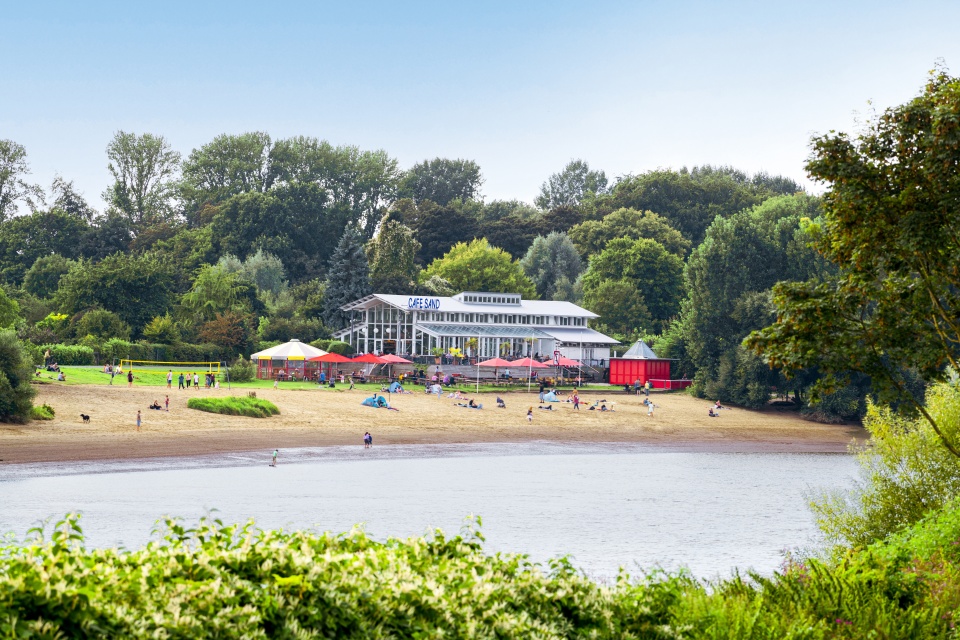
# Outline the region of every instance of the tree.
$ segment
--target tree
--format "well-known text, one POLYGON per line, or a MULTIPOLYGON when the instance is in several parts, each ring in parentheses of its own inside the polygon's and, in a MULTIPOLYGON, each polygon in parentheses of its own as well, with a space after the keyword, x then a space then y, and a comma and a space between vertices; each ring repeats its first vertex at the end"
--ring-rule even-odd
MULTIPOLYGON (((83 314, 76 324, 75 333, 80 338, 90 335, 101 341, 117 338, 124 340, 130 340, 131 328, 116 313, 103 309, 93 309, 83 314)), ((145 335, 150 336, 145 330, 145 335)))
POLYGON ((613 239, 624 237, 635 239, 648 238, 657 241, 669 251, 683 258, 690 252, 691 243, 681 233, 672 227, 666 219, 650 211, 643 212, 627 208, 621 208, 604 216, 601 220, 588 220, 574 226, 567 233, 582 256, 587 257, 599 252, 613 239))
POLYGON ((81 238, 79 247, 82 257, 96 261, 118 252, 126 252, 130 249, 134 236, 134 230, 129 220, 116 212, 108 212, 107 215, 95 219, 92 225, 88 227, 81 238))
POLYGON ((344 232, 331 259, 325 290, 323 319, 325 324, 334 329, 339 329, 347 326, 351 319, 351 313, 342 311, 340 307, 370 294, 369 269, 360 231, 354 227, 348 227, 344 232))
POLYGON ((604 215, 621 208, 630 208, 640 211, 652 211, 662 216, 696 246, 702 242, 706 230, 716 216, 727 217, 781 193, 769 190, 768 185, 792 182, 784 178, 773 179, 768 176, 758 184, 754 184, 745 173, 729 168, 704 166, 691 169, 685 167, 678 171, 662 169, 620 179, 609 194, 598 198, 596 203, 597 211, 604 215))
POLYGON ((605 281, 626 281, 638 289, 648 310, 660 330, 678 313, 683 293, 683 264, 679 257, 669 252, 656 241, 643 238, 635 240, 621 238, 610 242, 604 250, 590 259, 589 267, 583 278, 584 298, 589 299, 595 295, 605 281))
POLYGON ((56 209, 48 211, 37 211, 28 215, 19 216, 0 224, 0 271, 7 282, 19 284, 23 279, 27 271, 39 258, 56 253, 70 259, 79 257, 84 237, 89 228, 84 221, 56 209))
MULTIPOLYGON (((365 151, 353 146, 334 147, 328 142, 309 137, 300 136, 276 142, 271 154, 271 169, 275 183, 290 185, 313 183, 328 193, 332 208, 338 211, 344 225, 352 224, 361 229, 366 239, 372 237, 383 214, 396 195, 399 173, 397 161, 383 150, 365 151)), ((331 236, 335 239, 341 234, 339 230, 331 236)))
POLYGON ((52 183, 51 191, 54 198, 52 208, 56 209, 89 223, 93 221, 97 214, 96 210, 91 207, 80 193, 76 191, 72 181, 68 181, 57 174, 52 183))
POLYGON ((96 263, 85 260, 80 261, 66 274, 62 276, 55 300, 62 312, 72 314, 88 309, 103 308, 114 312, 129 325, 136 336, 150 319, 167 311, 170 306, 173 277, 168 267, 151 255, 132 255, 116 253, 96 263))
POLYGON ((816 366, 828 375, 823 386, 827 389, 849 369, 870 375, 874 391, 882 401, 898 401, 922 414, 953 455, 960 457, 960 444, 946 435, 940 421, 924 406, 923 399, 912 393, 905 372, 915 369, 926 381, 944 379, 947 364, 960 371, 960 234, 960 175, 955 168, 960 165, 960 118, 960 80, 936 70, 920 95, 905 104, 885 110, 854 138, 839 132, 815 138, 808 172, 829 186, 824 198, 824 221, 814 229, 817 250, 839 269, 831 278, 782 284, 773 291, 777 315, 775 324, 749 337, 747 344, 774 365, 794 369, 816 366))
POLYGON ((10 298, 2 288, 0 288, 0 328, 12 328, 20 316, 20 307, 16 300, 10 298))
POLYGON ((480 167, 475 161, 461 159, 436 158, 416 164, 403 176, 400 184, 399 195, 403 198, 409 198, 419 204, 428 200, 442 206, 446 205, 456 198, 462 201, 481 199, 480 188, 483 183, 480 167))
POLYGON ((366 248, 369 266, 371 288, 377 293, 400 294, 413 292, 416 286, 419 269, 416 263, 416 257, 421 245, 415 238, 412 230, 400 222, 398 212, 385 216, 375 237, 368 242, 366 248))
POLYGON ((230 273, 237 273, 244 279, 254 284, 259 292, 275 297, 287 289, 288 285, 283 264, 281 260, 275 256, 258 248, 258 252, 242 262, 234 256, 229 254, 221 257, 218 266, 230 273))
POLYGON ((455 201, 448 206, 441 206, 429 200, 418 204, 408 198, 397 202, 395 208, 404 224, 412 229, 415 237, 421 244, 417 257, 419 264, 426 265, 440 257, 459 241, 470 240, 477 237, 478 229, 475 217, 469 212, 464 211, 461 201, 455 201))
POLYGON ((490 245, 486 239, 479 239, 466 243, 458 243, 443 257, 433 261, 421 274, 421 281, 426 282, 435 275, 446 280, 458 291, 474 291, 518 293, 526 299, 536 298, 536 288, 533 283, 523 272, 518 261, 514 261, 509 253, 490 245))
POLYGON ((114 210, 129 220, 133 229, 137 231, 158 222, 170 220, 174 216, 173 198, 176 193, 176 179, 180 164, 180 154, 172 149, 164 137, 150 134, 137 135, 119 130, 107 146, 108 168, 114 179, 114 183, 104 194, 104 198, 114 210))
POLYGON ((213 319, 216 315, 243 305, 246 292, 250 285, 246 283, 235 273, 231 273, 221 266, 204 265, 197 273, 192 288, 181 299, 181 306, 195 316, 204 320, 213 319))
POLYGON ((591 171, 587 162, 580 160, 573 160, 567 164, 561 172, 550 176, 541 186, 539 195, 535 200, 536 205, 542 209, 551 209, 561 206, 578 207, 586 198, 607 192, 607 177, 603 171, 591 171))
POLYGON ((488 223, 497 221, 509 217, 513 217, 514 219, 531 221, 539 219, 542 215, 542 211, 527 203, 517 200, 503 201, 505 200, 494 200, 489 202, 485 202, 480 212, 479 219, 481 223, 488 223))
POLYGON ((24 147, 11 140, 0 139, 0 223, 16 214, 18 202, 23 201, 31 210, 35 209, 38 203, 43 203, 44 199, 43 191, 40 186, 26 182, 25 177, 31 173, 26 158, 26 152, 24 147))
POLYGON ((593 322, 597 329, 626 342, 630 342, 651 331, 654 325, 653 320, 644 302, 643 296, 634 284, 625 280, 604 280, 584 293, 584 305, 601 317, 593 322))
POLYGON ((192 151, 183 165, 182 197, 187 204, 188 217, 194 217, 204 204, 216 204, 243 193, 268 191, 276 177, 272 169, 272 142, 270 136, 263 132, 249 132, 237 135, 221 134, 208 143, 192 151))
POLYGON ((252 317, 237 310, 229 310, 222 312, 218 312, 215 317, 201 325, 199 332, 200 338, 206 343, 212 343, 224 349, 231 350, 235 353, 251 346, 255 333, 252 328, 252 317))
POLYGON ((13 423, 25 423, 31 418, 35 390, 29 385, 33 375, 33 362, 14 332, 10 330, 0 330, 0 422, 13 423))
POLYGON ((61 255, 56 253, 38 258, 26 273, 24 279, 23 286, 26 291, 40 298, 49 298, 55 293, 59 285, 60 278, 76 265, 76 261, 68 259, 61 255))
POLYGON ((557 291, 557 284, 562 278, 569 282, 574 282, 583 270, 579 254, 567 234, 560 232, 553 232, 546 236, 538 236, 520 262, 524 272, 535 284, 538 296, 542 299, 552 299, 557 291))
POLYGON ((181 342, 181 335, 180 328, 174 318, 168 313, 161 316, 154 317, 143 329, 143 336, 152 343, 158 344, 171 345, 181 342))
POLYGON ((805 195, 773 197, 758 206, 727 218, 717 218, 707 231, 706 239, 692 254, 685 269, 689 302, 684 311, 685 347, 690 358, 697 368, 694 387, 696 393, 713 398, 719 397, 742 405, 759 406, 767 403, 771 386, 784 384, 778 373, 750 356, 740 344, 751 331, 767 326, 773 319, 770 290, 778 281, 822 277, 827 266, 808 245, 811 239, 805 230, 806 221, 817 217, 820 211, 819 199, 805 195))

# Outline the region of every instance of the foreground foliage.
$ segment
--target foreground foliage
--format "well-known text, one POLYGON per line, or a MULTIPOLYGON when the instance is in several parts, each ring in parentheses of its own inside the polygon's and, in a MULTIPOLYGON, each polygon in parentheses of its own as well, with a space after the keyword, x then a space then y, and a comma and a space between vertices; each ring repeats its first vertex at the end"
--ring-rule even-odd
POLYGON ((264 418, 279 414, 279 409, 269 401, 248 396, 246 397, 202 398, 190 398, 187 404, 188 408, 212 413, 260 418, 264 418))
POLYGON ((84 549, 77 515, 58 523, 47 540, 39 530, 30 544, 0 546, 0 637, 353 638, 875 638, 953 638, 953 612, 960 603, 957 575, 960 568, 960 511, 954 505, 887 541, 848 555, 835 565, 790 563, 772 578, 738 576, 709 586, 682 575, 651 574, 635 582, 623 574, 611 584, 598 584, 576 571, 565 559, 540 566, 519 555, 482 553, 482 536, 470 527, 452 539, 438 531, 429 537, 377 542, 358 530, 342 535, 256 530, 251 522, 241 528, 203 519, 197 529, 185 529, 178 521, 166 520, 162 538, 136 551, 84 549))

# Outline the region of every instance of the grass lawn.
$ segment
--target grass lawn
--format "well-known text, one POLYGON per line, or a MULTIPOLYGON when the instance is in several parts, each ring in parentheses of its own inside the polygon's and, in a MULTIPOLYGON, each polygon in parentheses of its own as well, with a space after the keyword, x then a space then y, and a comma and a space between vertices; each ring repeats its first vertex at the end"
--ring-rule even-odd
POLYGON ((279 409, 272 403, 263 399, 247 397, 195 397, 189 399, 187 404, 188 408, 217 414, 260 418, 264 418, 279 414, 279 409))
MULTIPOLYGON (((56 373, 43 371, 37 380, 54 384, 77 385, 110 385, 110 375, 103 372, 100 366, 62 366, 61 368, 66 378, 65 382, 57 382, 56 373)), ((161 388, 166 386, 166 371, 135 371, 134 387, 156 387, 161 388)), ((519 384, 504 386, 481 383, 479 389, 481 393, 504 393, 514 391, 527 391, 527 384, 519 384)), ((256 380, 240 383, 230 382, 230 389, 266 389, 274 387, 274 380, 256 380)), ((285 389, 318 390, 319 386, 314 382, 280 382, 279 387, 285 389)), ((477 392, 476 381, 463 380, 458 384, 444 389, 458 389, 464 392, 477 392)), ((372 393, 381 389, 385 383, 357 383, 356 388, 372 393)), ((202 386, 204 370, 200 369, 174 369, 173 387, 177 389, 177 377, 181 371, 185 373, 196 371, 200 376, 202 386)), ((114 386, 127 386, 126 372, 115 377, 113 381, 114 386)), ((610 385, 585 385, 581 390, 611 390, 610 385)), ((333 389, 322 388, 323 391, 342 391, 347 389, 350 384, 339 384, 333 389)), ((422 393, 424 387, 415 385, 407 385, 407 389, 422 393)), ((531 392, 538 393, 538 385, 534 384, 530 386, 531 392)), ((221 373, 221 388, 228 387, 221 373)))

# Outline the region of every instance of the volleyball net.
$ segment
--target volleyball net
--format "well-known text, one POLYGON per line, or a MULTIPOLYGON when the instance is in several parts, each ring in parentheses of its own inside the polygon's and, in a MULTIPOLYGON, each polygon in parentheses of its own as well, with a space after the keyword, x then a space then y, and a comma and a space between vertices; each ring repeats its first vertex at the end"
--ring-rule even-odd
POLYGON ((131 371, 138 377, 155 375, 163 377, 172 372, 175 379, 181 374, 188 375, 199 374, 213 374, 219 376, 221 369, 221 362, 205 361, 190 362, 186 361, 161 361, 120 359, 119 364, 123 373, 131 371))

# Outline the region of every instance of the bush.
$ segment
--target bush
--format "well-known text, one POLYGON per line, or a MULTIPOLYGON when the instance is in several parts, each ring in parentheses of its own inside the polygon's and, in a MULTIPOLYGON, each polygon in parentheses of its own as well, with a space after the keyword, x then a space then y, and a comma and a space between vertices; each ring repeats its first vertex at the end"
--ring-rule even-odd
POLYGON ((240 356, 227 369, 229 376, 230 382, 248 382, 254 379, 256 372, 256 368, 250 360, 240 356))
POLYGON ((32 412, 32 402, 36 391, 29 385, 35 371, 29 355, 12 330, 1 330, 0 335, 0 422, 23 423, 30 419, 32 412))
POLYGON ((102 309, 94 309, 87 312, 80 318, 75 327, 75 334, 79 337, 91 335, 102 341, 117 338, 128 341, 131 332, 130 328, 116 313, 102 309))
POLYGON ((94 351, 90 346, 77 345, 47 344, 40 347, 42 352, 50 351, 50 356, 54 361, 60 365, 76 366, 91 365, 95 364, 94 351))
POLYGON ((329 342, 325 350, 329 352, 341 355, 352 355, 354 352, 354 348, 349 343, 335 340, 329 342))
POLYGON ((31 416, 32 420, 52 420, 55 416, 55 412, 53 408, 47 404, 32 407, 31 416))
POLYGON ((333 340, 329 339, 318 339, 308 343, 312 346, 318 349, 325 351, 329 351, 328 347, 333 340))
POLYGON ((257 418, 264 418, 279 414, 279 409, 272 403, 265 400, 247 397, 226 397, 224 398, 192 398, 188 400, 188 408, 217 414, 252 417, 257 418))

